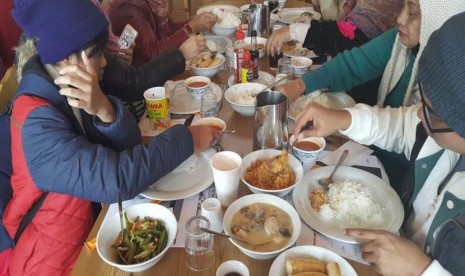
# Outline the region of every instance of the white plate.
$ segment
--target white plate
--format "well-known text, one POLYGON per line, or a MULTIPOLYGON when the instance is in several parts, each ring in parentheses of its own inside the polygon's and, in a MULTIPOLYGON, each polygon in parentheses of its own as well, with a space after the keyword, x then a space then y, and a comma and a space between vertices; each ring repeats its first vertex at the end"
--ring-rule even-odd
POLYGON ((290 51, 283 51, 283 55, 289 57, 302 57, 315 58, 319 56, 315 54, 313 50, 305 49, 307 48, 303 48, 298 51, 303 51, 301 52, 296 52, 299 50, 294 49, 290 51))
POLYGON ((280 254, 274 261, 270 267, 269 276, 287 276, 285 263, 288 259, 297 258, 301 258, 310 257, 321 261, 325 263, 333 262, 337 262, 339 264, 341 271, 341 275, 348 276, 356 276, 357 274, 350 264, 343 258, 335 253, 327 249, 321 247, 313 246, 298 246, 289 249, 280 254))
MULTIPOLYGON (((369 188, 372 194, 374 202, 379 204, 383 208, 384 214, 383 223, 371 228, 375 229, 380 229, 396 233, 399 229, 403 221, 404 215, 404 210, 400 199, 394 190, 388 184, 378 177, 368 172, 356 168, 341 166, 334 176, 335 181, 343 181, 347 179, 361 184, 369 188)), ((300 184, 295 187, 293 193, 293 202, 296 209, 302 219, 313 229, 324 235, 337 240, 349 243, 358 243, 356 240, 344 234, 344 229, 348 227, 338 222, 328 222, 317 212, 312 209, 309 198, 312 190, 320 187, 318 183, 318 180, 329 176, 335 166, 326 166, 311 171, 305 174, 300 184)))
MULTIPOLYGON (((350 107, 354 106, 356 104, 352 97, 351 97, 344 92, 325 92, 328 97, 330 101, 330 108, 339 109, 350 107)), ((302 96, 295 101, 290 104, 289 109, 289 118, 293 120, 295 120, 296 116, 301 112, 304 107, 300 108, 296 105, 296 101, 300 99, 300 101, 302 97, 310 97, 307 95, 303 96, 302 96)))
POLYGON ((204 36, 206 41, 210 40, 216 43, 217 47, 217 52, 221 54, 222 53, 226 52, 227 49, 231 47, 232 47, 232 43, 231 39, 227 38, 228 37, 220 36, 206 35, 204 36))
MULTIPOLYGON (((275 81, 275 77, 271 74, 267 72, 261 71, 259 71, 259 77, 257 82, 266 86, 267 86, 271 84, 275 81)), ((234 75, 233 75, 229 77, 228 81, 228 85, 229 87, 235 84, 234 81, 234 75)))
POLYGON ((320 20, 321 16, 321 14, 315 11, 311 8, 286 8, 276 14, 279 16, 278 21, 286 24, 290 24, 294 23, 297 18, 304 12, 309 12, 313 14, 312 19, 319 20, 320 20))
POLYGON ((204 6, 198 9, 196 14, 199 14, 203 12, 211 12, 213 9, 218 8, 216 9, 221 9, 225 12, 232 13, 241 13, 241 10, 238 8, 234 6, 230 5, 207 5, 209 6, 204 6))
MULTIPOLYGON (((168 98, 170 98, 170 112, 177 114, 190 114, 200 112, 200 97, 195 97, 188 93, 184 84, 184 80, 173 83, 176 85, 176 89, 174 99, 171 99, 171 93, 170 89, 167 89, 168 93, 168 98)), ((223 92, 220 86, 212 82, 208 89, 214 92, 217 97, 217 102, 221 101, 223 92)))
POLYGON ((186 198, 196 194, 202 191, 208 187, 213 183, 213 177, 210 165, 210 159, 216 151, 214 149, 210 149, 198 155, 193 155, 187 159, 175 169, 150 186, 140 194, 145 197, 156 200, 176 200, 186 198))

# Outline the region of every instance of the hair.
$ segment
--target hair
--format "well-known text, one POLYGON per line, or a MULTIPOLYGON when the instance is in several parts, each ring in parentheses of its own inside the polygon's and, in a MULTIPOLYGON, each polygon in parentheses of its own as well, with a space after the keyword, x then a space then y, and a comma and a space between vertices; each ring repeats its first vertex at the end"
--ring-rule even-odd
POLYGON ((91 47, 94 47, 91 51, 88 56, 90 58, 103 52, 103 51, 106 47, 107 42, 109 37, 109 31, 105 30, 95 37, 92 41, 88 43, 83 46, 77 51, 73 54, 76 54, 79 60, 81 60, 81 52, 86 50, 91 47))

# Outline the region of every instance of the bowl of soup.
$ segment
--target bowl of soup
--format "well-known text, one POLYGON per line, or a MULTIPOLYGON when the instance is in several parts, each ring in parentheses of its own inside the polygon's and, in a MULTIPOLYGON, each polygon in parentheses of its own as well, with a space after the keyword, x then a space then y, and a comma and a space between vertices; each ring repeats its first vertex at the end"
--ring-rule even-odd
POLYGON ((294 144, 292 151, 293 155, 305 165, 313 165, 316 161, 319 155, 326 145, 325 139, 321 137, 310 137, 299 139, 296 143, 292 135, 289 141, 294 144))
POLYGON ((197 98, 200 98, 207 90, 211 82, 211 81, 208 77, 200 76, 194 76, 196 77, 191 77, 186 79, 185 81, 185 85, 188 92, 193 96, 197 98))
POLYGON ((282 197, 289 193, 300 182, 303 177, 303 168, 301 162, 295 157, 289 154, 285 151, 273 149, 261 149, 248 154, 242 159, 241 174, 241 179, 253 193, 263 193, 270 194, 282 197))
POLYGON ((235 201, 229 206, 224 215, 223 225, 225 233, 233 237, 230 241, 245 254, 250 257, 256 259, 270 259, 275 257, 295 243, 300 233, 301 225, 301 221, 299 215, 292 205, 279 197, 267 194, 252 194, 240 198, 235 201))

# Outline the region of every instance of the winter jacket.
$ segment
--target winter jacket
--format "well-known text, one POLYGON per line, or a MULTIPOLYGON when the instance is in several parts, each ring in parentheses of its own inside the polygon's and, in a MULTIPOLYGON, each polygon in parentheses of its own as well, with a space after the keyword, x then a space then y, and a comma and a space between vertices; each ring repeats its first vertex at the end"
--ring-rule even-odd
MULTIPOLYGON (((414 183, 412 211, 406 222, 404 229, 407 237, 413 241, 429 255, 435 259, 422 274, 425 275, 449 275, 447 270, 452 273, 463 272, 465 268, 463 261, 465 257, 465 233, 464 226, 449 228, 449 239, 439 238, 438 231, 446 225, 450 227, 449 220, 462 216, 462 223, 464 223, 465 207, 465 174, 461 171, 455 172, 442 189, 440 187, 442 182, 453 169, 458 161, 460 155, 453 151, 441 148, 432 138, 428 137, 421 148, 414 164, 415 183, 414 183), (438 244, 448 239, 448 245, 438 244), (436 259, 436 256, 441 256, 441 259, 436 259), (443 258, 449 254, 450 258, 443 258)), ((352 118, 351 126, 341 133, 362 144, 373 144, 381 148, 405 154, 409 159, 416 140, 416 128, 420 121, 416 113, 421 106, 393 108, 388 107, 383 109, 360 104, 348 109, 352 118)))
POLYGON ((120 190, 124 199, 131 199, 177 166, 193 153, 192 138, 187 128, 183 126, 170 128, 144 146, 140 144, 141 138, 139 129, 132 117, 119 100, 111 96, 108 96, 116 111, 116 118, 113 123, 107 124, 81 110, 82 121, 87 137, 83 133, 64 97, 60 95, 57 88, 44 70, 39 59, 36 57, 29 60, 23 69, 23 74, 37 74, 39 83, 50 86, 45 95, 49 102, 37 97, 24 95, 17 98, 13 106, 11 129, 12 135, 13 174, 11 180, 14 194, 5 211, 3 222, 11 238, 16 233, 19 223, 31 206, 44 191, 50 192, 33 219, 20 238, 11 256, 10 275, 69 275, 83 244, 93 225, 92 202, 114 203, 120 190))
POLYGON ((127 23, 131 25, 137 30, 139 34, 136 40, 136 46, 134 50, 133 65, 138 66, 142 65, 147 62, 152 58, 169 49, 178 48, 184 41, 188 39, 188 34, 182 27, 186 22, 174 22, 168 12, 168 0, 116 0, 112 5, 109 15, 111 22, 114 34, 120 35, 127 23), (158 7, 158 14, 155 13, 148 2, 159 2, 158 7))

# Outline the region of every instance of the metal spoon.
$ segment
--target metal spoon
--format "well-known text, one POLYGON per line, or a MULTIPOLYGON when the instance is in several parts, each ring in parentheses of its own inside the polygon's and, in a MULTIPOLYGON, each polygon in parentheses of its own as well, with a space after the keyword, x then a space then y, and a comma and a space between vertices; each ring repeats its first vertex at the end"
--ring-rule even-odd
POLYGON ((268 244, 269 242, 262 243, 258 244, 252 243, 249 242, 235 237, 229 236, 229 235, 214 231, 203 227, 199 227, 199 229, 205 232, 216 235, 222 237, 228 238, 245 243, 256 246, 268 244))
POLYGON ((288 150, 288 154, 290 151, 291 153, 294 146, 295 145, 298 143, 298 138, 296 135, 295 141, 294 139, 293 143, 289 144, 291 145, 289 146, 287 152, 288 150))
POLYGON ((274 86, 288 79, 288 76, 287 76, 285 77, 284 77, 274 82, 258 92, 253 95, 256 96, 261 93, 274 86))
POLYGON ((334 168, 334 169, 328 178, 319 179, 318 182, 325 190, 329 189, 329 187, 328 186, 333 183, 333 178, 332 178, 335 173, 340 166, 348 155, 349 151, 347 150, 348 149, 344 150, 339 159, 339 160, 334 168))

